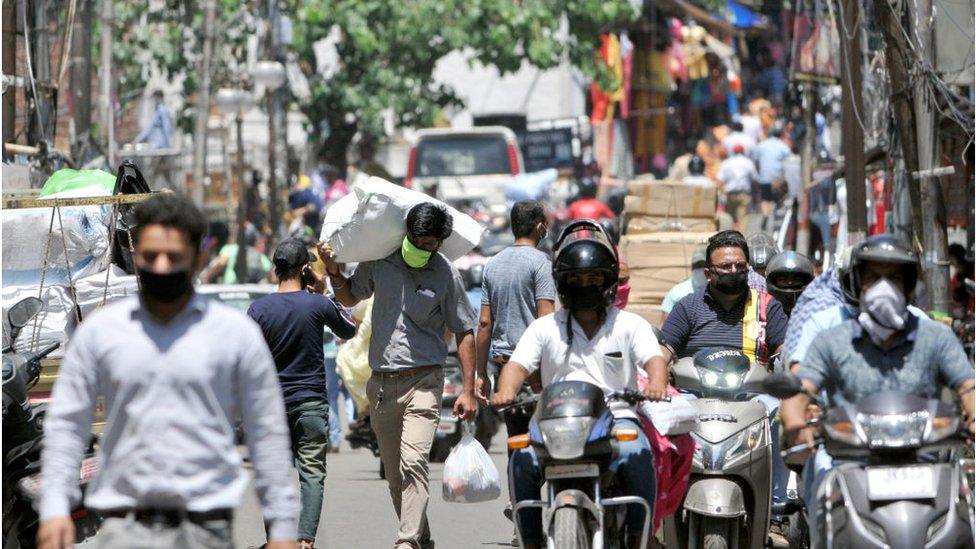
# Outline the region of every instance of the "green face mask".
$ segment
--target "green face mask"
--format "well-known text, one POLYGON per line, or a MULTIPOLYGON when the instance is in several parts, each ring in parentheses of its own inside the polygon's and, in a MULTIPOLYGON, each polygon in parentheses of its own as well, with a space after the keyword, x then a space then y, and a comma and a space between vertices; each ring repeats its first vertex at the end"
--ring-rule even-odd
POLYGON ((428 251, 418 248, 410 241, 408 237, 404 237, 401 250, 401 254, 406 264, 412 268, 421 268, 426 266, 433 252, 428 251))

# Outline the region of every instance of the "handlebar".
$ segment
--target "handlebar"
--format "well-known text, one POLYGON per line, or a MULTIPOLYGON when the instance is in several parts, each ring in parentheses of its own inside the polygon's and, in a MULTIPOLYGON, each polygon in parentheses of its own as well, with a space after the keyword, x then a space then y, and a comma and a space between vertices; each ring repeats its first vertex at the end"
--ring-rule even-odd
POLYGON ((36 353, 32 360, 39 360, 44 358, 51 353, 60 347, 61 343, 60 342, 56 342, 36 353))
POLYGON ((514 401, 507 405, 495 408, 497 411, 501 412, 513 409, 523 409, 537 403, 540 397, 538 394, 533 394, 514 401))
MULTIPOLYGON (((607 396, 607 400, 622 400, 630 404, 635 405, 645 401, 651 401, 642 392, 631 389, 626 389, 621 391, 616 391, 607 396)), ((655 400, 661 402, 671 402, 671 397, 666 395, 663 399, 655 400)))

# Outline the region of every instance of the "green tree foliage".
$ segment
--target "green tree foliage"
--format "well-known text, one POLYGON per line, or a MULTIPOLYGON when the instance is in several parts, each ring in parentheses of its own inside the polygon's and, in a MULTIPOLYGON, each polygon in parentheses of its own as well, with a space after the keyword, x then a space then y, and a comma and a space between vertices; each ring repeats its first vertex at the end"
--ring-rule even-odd
MULTIPOLYGON (((351 138, 359 131, 367 143, 383 135, 384 112, 392 112, 398 126, 428 127, 444 107, 461 105, 453 90, 433 82, 433 69, 440 58, 456 49, 469 52, 472 59, 498 68, 503 73, 517 71, 525 62, 540 68, 553 67, 565 58, 591 76, 596 75, 594 56, 601 33, 637 19, 640 2, 621 0, 281 0, 282 12, 292 19, 294 39, 288 56, 296 60, 309 81, 312 96, 296 105, 309 118, 310 141, 322 148, 327 159, 342 168, 351 138), (314 44, 329 34, 336 25, 343 36, 336 47, 341 61, 337 71, 327 79, 316 73, 314 44)), ((144 90, 148 64, 155 63, 167 77, 183 78, 185 98, 192 98, 200 81, 196 69, 202 47, 203 2, 190 0, 115 0, 117 23, 115 60, 120 71, 117 81, 123 106, 144 90)), ((212 88, 234 83, 241 73, 247 37, 263 26, 264 2, 220 1, 212 88)), ((185 109, 180 125, 189 130, 192 112, 185 109)))
POLYGON ((312 123, 312 140, 322 144, 326 159, 341 166, 350 140, 358 130, 367 141, 382 135, 384 110, 391 109, 398 126, 429 127, 442 108, 461 104, 453 90, 434 84, 432 76, 437 60, 455 50, 469 51, 472 59, 498 68, 501 73, 517 71, 525 62, 543 69, 557 65, 564 56, 590 76, 595 74, 594 54, 602 31, 634 20, 639 14, 631 3, 624 0, 408 0, 393 2, 382 0, 308 0, 301 3, 294 16, 295 40, 294 49, 312 86, 312 99, 299 106, 312 123), (342 65, 328 81, 315 74, 314 43, 328 35, 334 25, 343 31, 337 49, 342 65))

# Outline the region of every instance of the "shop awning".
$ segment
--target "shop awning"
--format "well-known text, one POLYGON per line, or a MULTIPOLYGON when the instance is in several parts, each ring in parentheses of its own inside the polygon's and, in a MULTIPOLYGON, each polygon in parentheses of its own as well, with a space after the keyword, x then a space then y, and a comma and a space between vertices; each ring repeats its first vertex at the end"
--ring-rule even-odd
POLYGON ((765 17, 753 11, 747 7, 739 3, 732 0, 727 0, 726 5, 734 26, 741 29, 746 29, 764 26, 766 24, 765 17))

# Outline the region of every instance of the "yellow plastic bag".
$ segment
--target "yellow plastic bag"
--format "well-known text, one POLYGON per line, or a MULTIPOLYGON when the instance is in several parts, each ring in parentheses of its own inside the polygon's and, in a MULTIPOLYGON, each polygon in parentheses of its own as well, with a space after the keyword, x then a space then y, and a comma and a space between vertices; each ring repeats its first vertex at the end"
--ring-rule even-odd
POLYGON ((360 414, 368 414, 369 405, 366 393, 366 385, 371 375, 371 370, 368 360, 368 354, 371 335, 371 314, 373 298, 361 302, 354 307, 352 313, 353 317, 359 324, 355 336, 339 347, 337 355, 337 366, 338 372, 349 394, 353 399, 360 414))

